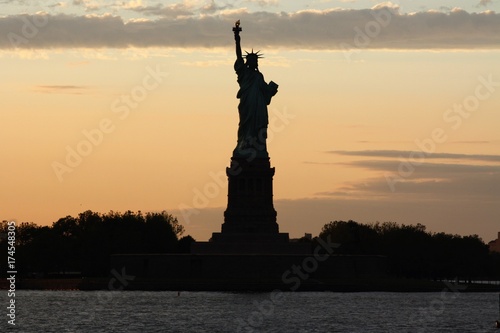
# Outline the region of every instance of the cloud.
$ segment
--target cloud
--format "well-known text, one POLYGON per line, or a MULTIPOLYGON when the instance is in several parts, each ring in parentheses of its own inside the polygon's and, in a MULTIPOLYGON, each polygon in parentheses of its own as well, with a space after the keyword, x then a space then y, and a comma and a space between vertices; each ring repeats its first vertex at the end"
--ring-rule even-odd
POLYGON ((145 15, 146 16, 157 16, 157 17, 174 19, 178 18, 194 16, 198 14, 212 14, 221 11, 233 8, 234 6, 230 4, 222 5, 216 4, 214 0, 213 0, 198 8, 195 3, 189 2, 184 2, 167 5, 157 4, 153 6, 144 6, 140 3, 133 2, 128 4, 122 8, 131 10, 145 15))
MULTIPOLYGON (((500 165, 480 165, 472 164, 450 163, 439 163, 419 162, 416 158, 413 164, 415 171, 415 176, 423 174, 426 177, 431 177, 435 178, 444 175, 450 176, 455 174, 470 173, 500 173, 500 165)), ((401 164, 408 161, 403 160, 366 160, 335 163, 338 164, 359 167, 372 170, 393 172, 397 172, 401 164)))
POLYGON ((391 181, 393 192, 385 176, 388 169, 392 172, 397 171, 398 164, 377 161, 369 162, 357 162, 349 164, 349 166, 368 167, 372 169, 385 171, 378 176, 345 183, 330 191, 318 193, 315 195, 326 197, 379 200, 384 201, 398 200, 397 201, 421 202, 436 201, 434 202, 464 201, 480 203, 497 203, 500 199, 500 174, 498 166, 478 166, 427 164, 417 166, 411 176, 403 178, 396 182, 391 181))
MULTIPOLYGON (((157 19, 125 20, 121 17, 108 14, 79 16, 64 14, 13 15, 0 17, 0 31, 7 32, 0 36, 0 49, 26 48, 31 49, 75 48, 141 48, 156 47, 197 48, 230 47, 233 43, 231 28, 235 20, 242 19, 242 44, 264 48, 315 49, 340 50, 348 48, 399 49, 498 49, 500 45, 500 15, 490 11, 481 13, 469 13, 457 8, 448 13, 432 11, 402 14, 393 6, 359 10, 332 9, 326 10, 307 10, 290 13, 255 12, 251 13, 244 10, 225 10, 212 15, 200 15, 200 9, 195 10, 184 4, 164 6, 137 6, 130 9, 148 16, 161 16, 157 19), (25 26, 45 20, 47 24, 30 29, 25 26)), ((213 11, 210 4, 204 11, 213 11)))
POLYGON ((476 172, 455 172, 448 174, 441 171, 447 168, 434 169, 430 166, 426 166, 427 171, 419 169, 417 173, 405 179, 401 182, 396 183, 394 192, 391 191, 384 177, 379 177, 346 184, 334 192, 326 193, 319 193, 322 195, 330 195, 339 196, 334 193, 338 191, 343 191, 362 198, 372 197, 397 198, 400 200, 412 200, 425 201, 432 200, 439 201, 462 200, 466 200, 485 202, 497 202, 500 198, 500 173, 476 172))
POLYGON ((37 92, 51 94, 77 94, 79 95, 85 93, 85 91, 90 88, 85 86, 65 85, 39 85, 34 87, 34 90, 37 92))
MULTIPOLYGON (((329 153, 347 156, 377 157, 388 158, 407 158, 410 156, 414 156, 417 160, 420 156, 423 159, 453 159, 478 161, 500 162, 500 155, 469 154, 436 153, 426 153, 415 151, 385 150, 364 150, 362 151, 330 151, 329 153)), ((484 143, 484 141, 474 141, 466 143, 484 143)))
POLYGON ((147 16, 159 16, 167 18, 176 18, 186 16, 191 16, 195 14, 192 7, 187 5, 184 3, 176 3, 178 4, 164 5, 158 4, 154 6, 135 6, 127 8, 136 12, 142 13, 147 16))
POLYGON ((379 176, 346 183, 331 191, 317 193, 323 196, 342 197, 346 194, 363 198, 370 197, 394 198, 410 200, 461 200, 466 199, 476 201, 500 201, 500 155, 467 154, 438 153, 418 155, 418 152, 391 150, 366 150, 362 151, 333 151, 329 153, 345 156, 378 158, 365 160, 341 161, 334 164, 366 169, 375 172, 379 176))
POLYGON ((217 5, 214 0, 212 0, 212 1, 204 6, 200 9, 200 12, 204 14, 210 14, 214 13, 218 11, 230 9, 235 7, 234 6, 230 4, 225 4, 227 5, 221 6, 217 5))
POLYGON ((86 12, 98 11, 101 7, 101 6, 95 3, 96 2, 92 3, 91 2, 90 0, 73 0, 72 4, 76 6, 83 6, 86 12))
POLYGON ((478 3, 478 7, 481 6, 485 7, 492 3, 492 0, 480 0, 479 5, 478 3))
POLYGON ((64 7, 66 7, 66 3, 62 2, 58 2, 47 6, 49 8, 64 7))
POLYGON ((257 4, 258 6, 263 7, 272 6, 276 6, 280 3, 279 2, 278 0, 246 0, 246 2, 251 3, 257 4))

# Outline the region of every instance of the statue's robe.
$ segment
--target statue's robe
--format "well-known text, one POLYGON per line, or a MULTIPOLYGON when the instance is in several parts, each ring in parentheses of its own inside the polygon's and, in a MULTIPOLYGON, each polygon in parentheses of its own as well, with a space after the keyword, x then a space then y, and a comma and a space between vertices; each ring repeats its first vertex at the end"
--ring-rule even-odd
POLYGON ((276 89, 267 84, 264 79, 262 73, 257 70, 251 69, 246 66, 243 59, 240 58, 235 61, 234 68, 238 77, 238 81, 240 88, 236 97, 240 99, 238 108, 239 114, 238 142, 235 151, 235 155, 244 155, 248 154, 249 150, 257 150, 257 157, 268 157, 266 145, 268 118, 268 112, 267 105, 269 105, 272 97, 276 94, 276 89))

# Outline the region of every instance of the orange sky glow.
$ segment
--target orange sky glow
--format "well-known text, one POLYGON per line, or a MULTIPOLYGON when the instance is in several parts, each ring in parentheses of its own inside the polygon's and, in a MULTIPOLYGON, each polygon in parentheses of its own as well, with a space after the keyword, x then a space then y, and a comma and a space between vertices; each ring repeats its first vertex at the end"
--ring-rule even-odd
MULTIPOLYGON (((265 79, 279 84, 279 90, 269 108, 269 153, 276 172, 274 179, 274 200, 281 232, 289 232, 292 238, 308 232, 316 236, 328 221, 352 219, 364 223, 392 221, 407 224, 423 223, 431 231, 465 235, 478 234, 488 243, 500 230, 500 112, 500 72, 498 47, 467 45, 439 47, 402 44, 396 49, 385 38, 379 48, 374 35, 374 47, 360 47, 347 51, 337 47, 275 45, 265 31, 254 30, 242 20, 242 45, 244 49, 260 49, 266 56, 258 63, 265 79)), ((235 58, 230 24, 221 34, 228 39, 220 45, 101 47, 64 44, 39 32, 47 46, 13 48, 0 43, 0 59, 3 71, 0 81, 2 161, 0 205, 1 219, 49 225, 62 217, 90 210, 104 213, 110 211, 167 211, 174 214, 196 240, 207 240, 213 232, 220 231, 227 197, 227 179, 224 173, 235 145, 238 120, 236 92, 238 88, 233 67, 235 58)), ((350 29, 350 39, 355 45, 355 30, 350 29)), ((496 13, 486 19, 500 22, 496 13)), ((8 19, 0 17, 0 28, 8 19)))

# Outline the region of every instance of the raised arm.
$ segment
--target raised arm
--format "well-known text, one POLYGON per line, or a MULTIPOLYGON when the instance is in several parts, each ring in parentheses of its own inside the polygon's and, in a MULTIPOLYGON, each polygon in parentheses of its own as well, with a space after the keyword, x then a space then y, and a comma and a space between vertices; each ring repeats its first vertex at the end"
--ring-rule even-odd
POLYGON ((235 26, 233 29, 236 45, 236 52, 237 60, 243 60, 243 59, 240 42, 241 38, 239 34, 242 29, 240 27, 240 20, 236 21, 235 26))

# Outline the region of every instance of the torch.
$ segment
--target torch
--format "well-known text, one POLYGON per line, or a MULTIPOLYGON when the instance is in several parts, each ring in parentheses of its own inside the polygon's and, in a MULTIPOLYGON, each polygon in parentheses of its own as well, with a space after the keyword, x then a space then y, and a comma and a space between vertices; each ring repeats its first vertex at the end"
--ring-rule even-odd
POLYGON ((232 30, 233 30, 233 31, 235 35, 239 35, 239 32, 243 31, 242 30, 242 28, 240 26, 240 20, 237 20, 235 23, 235 25, 232 30))

